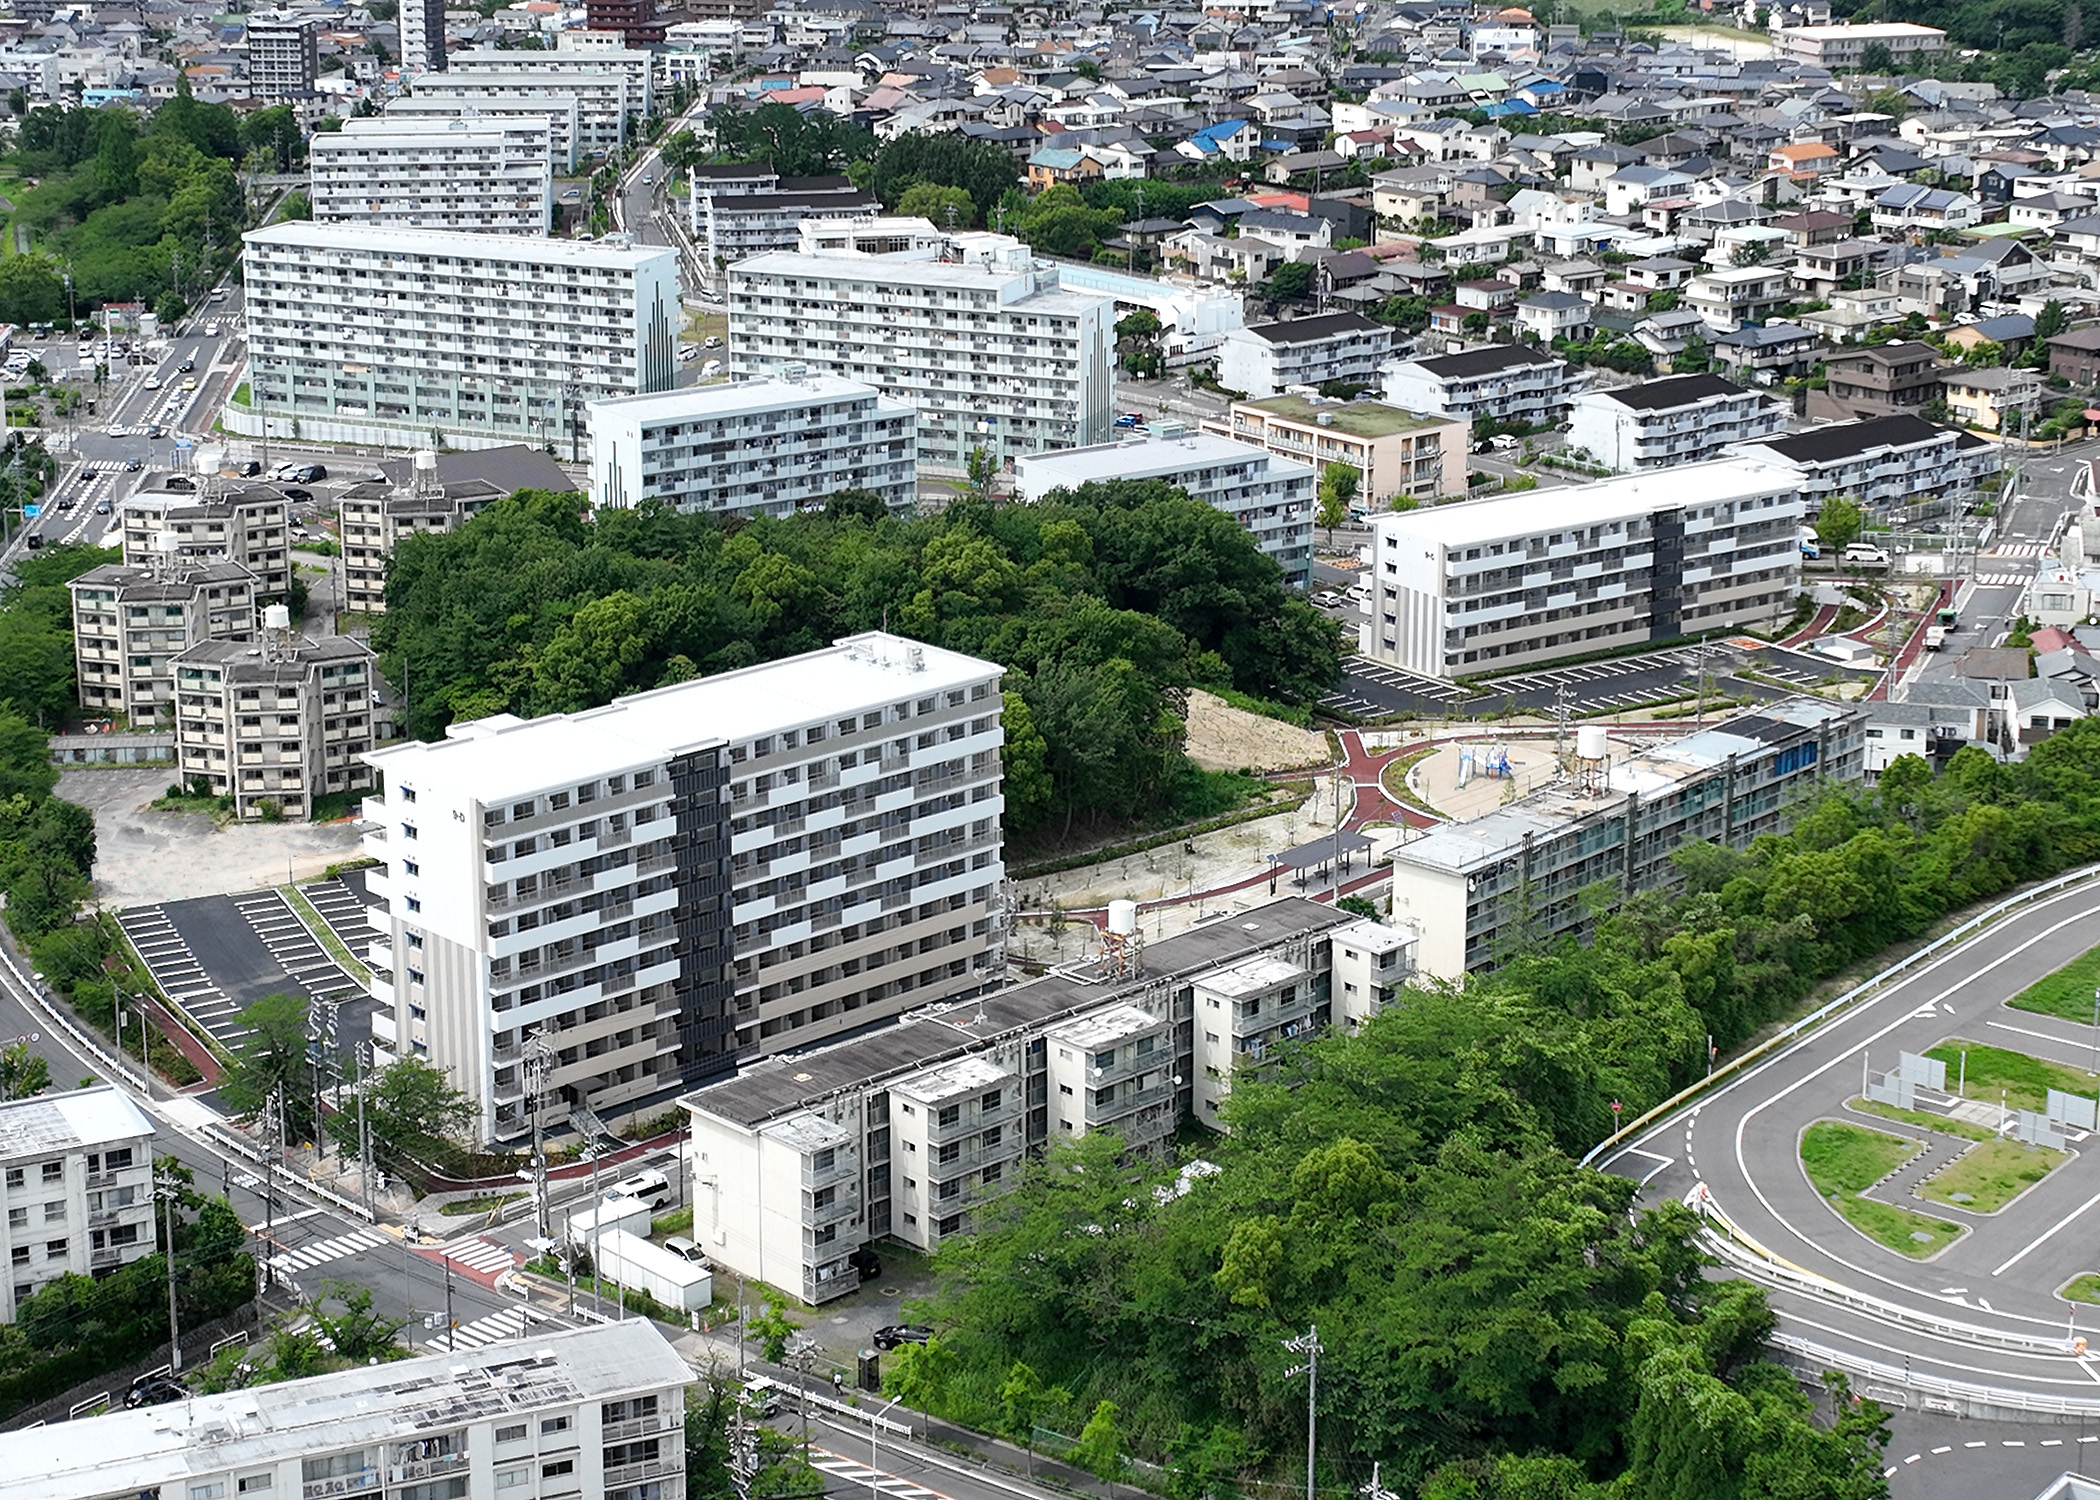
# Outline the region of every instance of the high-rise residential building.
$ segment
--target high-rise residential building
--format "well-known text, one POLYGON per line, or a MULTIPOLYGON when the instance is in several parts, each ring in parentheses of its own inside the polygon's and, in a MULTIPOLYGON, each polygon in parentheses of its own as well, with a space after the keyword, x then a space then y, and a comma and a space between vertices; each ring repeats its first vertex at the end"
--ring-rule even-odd
POLYGON ((736 1077, 688 1094, 695 1238, 716 1261, 816 1305, 857 1290, 856 1259, 864 1247, 887 1236, 928 1251, 974 1227, 982 1208, 1014 1185, 1022 1156, 1055 1141, 1111 1130, 1133 1150, 1160 1149, 1186 1121, 1220 1128, 1219 1107, 1238 1081, 1274 1071, 1285 1045, 1328 1027, 1355 1029, 1388 1005, 1412 972, 1415 934, 1289 896, 1162 940, 1076 958, 1047 975, 972 1000, 917 1011, 910 1021, 748 1066, 736 1077))
POLYGON ((137 491, 121 503, 123 557, 126 566, 151 570, 166 566, 170 556, 195 566, 224 560, 239 563, 255 576, 255 602, 285 601, 291 582, 288 502, 279 490, 263 486, 207 480, 205 491, 137 491), (164 537, 176 538, 172 549, 164 537))
POLYGON ((1803 508, 1798 477, 1780 465, 1734 458, 1609 478, 1580 486, 1498 497, 1461 505, 1372 515, 1368 613, 1359 641, 1363 654, 1425 675, 1452 678, 1513 669, 1574 656, 1770 623, 1790 610, 1800 577, 1799 529, 1803 508))
POLYGON ((346 121, 341 131, 316 133, 309 146, 309 189, 314 221, 515 234, 545 234, 553 209, 551 128, 545 118, 427 119, 384 116, 346 121))
POLYGON ((1232 517, 1251 533, 1259 549, 1278 563, 1288 586, 1303 587, 1310 583, 1316 476, 1311 464, 1274 455, 1265 449, 1209 433, 1170 431, 1152 437, 1021 456, 1015 463, 1015 489, 1024 500, 1040 500, 1051 491, 1111 480, 1162 480, 1232 517))
POLYGON ((0 1465, 6 1490, 43 1500, 91 1500, 112 1495, 197 1500, 385 1495, 403 1500, 444 1500, 501 1495, 527 1500, 662 1500, 685 1487, 684 1412, 692 1371, 653 1323, 640 1318, 583 1328, 534 1331, 523 1340, 457 1347, 398 1362, 358 1365, 335 1372, 0 1434, 0 1465))
POLYGON ((863 382, 918 406, 920 463, 955 473, 966 469, 971 451, 981 449, 1003 465, 1029 453, 1102 442, 1112 435, 1114 301, 1109 297, 1059 290, 1054 269, 1036 264, 1027 246, 1002 235, 966 234, 891 254, 781 252, 758 255, 730 267, 731 372, 740 377, 779 374, 794 366, 863 382))
POLYGON ((670 388, 680 307, 675 251, 610 236, 592 243, 534 237, 296 222, 248 232, 244 257, 254 415, 281 433, 295 420, 307 438, 360 442, 395 433, 419 447, 436 438, 470 448, 523 441, 581 452, 582 405, 591 400, 670 388))
POLYGON ((246 26, 250 90, 257 99, 280 103, 314 94, 319 64, 318 35, 321 19, 315 16, 281 14, 250 16, 246 26))
POLYGON ((631 45, 639 47, 663 43, 666 35, 666 21, 658 15, 655 0, 586 0, 586 22, 588 30, 619 33, 631 45))
POLYGON ((280 607, 266 611, 259 642, 205 641, 179 652, 171 661, 176 697, 176 751, 182 781, 204 781, 211 795, 232 798, 236 815, 243 820, 309 817, 321 799, 364 791, 373 785, 372 768, 361 758, 374 747, 383 711, 378 705, 375 657, 361 641, 340 635, 306 639, 293 634, 280 607))
POLYGON ((1642 891, 1675 888, 1682 878, 1671 854, 1689 843, 1712 843, 1742 850, 1758 835, 1784 830, 1814 784, 1857 781, 1862 776, 1867 716, 1862 709, 1814 697, 1755 707, 1707 729, 1630 754, 1594 729, 1599 756, 1576 760, 1577 774, 1467 822, 1441 825, 1394 849, 1392 913, 1422 934, 1420 969, 1436 979, 1457 980, 1506 960, 1517 945, 1546 944, 1589 927, 1597 918, 1596 889, 1608 887, 1619 902, 1642 891))
POLYGON ((444 92, 445 79, 427 75, 416 80, 413 93, 394 98, 386 105, 382 118, 406 121, 441 119, 462 119, 477 123, 491 122, 535 128, 542 122, 547 126, 551 162, 556 176, 572 175, 579 165, 580 107, 574 94, 515 98, 455 96, 444 92))
POLYGON ((248 569, 234 562, 194 562, 176 558, 149 568, 106 563, 69 582, 79 700, 87 712, 128 715, 139 728, 153 727, 158 716, 173 709, 174 681, 170 660, 187 647, 209 639, 250 640, 258 627, 257 579, 248 569))
POLYGON ((582 153, 605 154, 627 143, 631 132, 653 111, 653 54, 645 49, 566 46, 556 50, 468 50, 450 54, 441 87, 449 97, 462 97, 469 89, 499 98, 528 98, 536 94, 575 94, 582 108, 582 153), (491 80, 492 87, 479 91, 480 80, 491 80))
POLYGON ((404 0, 397 11, 402 57, 402 71, 405 78, 445 70, 446 63, 444 0, 404 0))
POLYGON ((829 376, 804 376, 700 385, 665 393, 595 402, 589 408, 595 504, 631 506, 653 498, 686 511, 700 510, 778 516, 821 504, 833 493, 854 488, 878 494, 891 510, 906 510, 916 499, 916 412, 910 405, 881 395, 870 386, 829 376))
POLYGON ((484 1139, 515 1142, 532 1128, 524 1053, 535 1036, 553 1052, 541 1108, 551 1122, 577 1101, 603 1114, 730 1073, 740 1059, 795 1049, 983 986, 999 961, 995 905, 1001 880, 1001 667, 878 632, 811 653, 621 698, 600 709, 527 721, 507 715, 452 726, 444 742, 397 744, 367 757, 385 775, 385 793, 366 800, 366 851, 383 862, 367 879, 381 936, 373 948, 374 1038, 389 1055, 426 1057, 472 1098, 484 1139))
MULTIPOLYGON (((0 1322, 12 1324, 23 1301, 63 1275, 101 1276, 155 1252, 151 1145, 156 1128, 134 1103, 112 1086, 103 1085, 0 1103, 0 1210, 4 1210, 5 1228, 0 1230, 0 1252, 6 1255, 10 1273, 0 1285, 0 1322)), ((15 1468, 15 1458, 0 1455, 0 1466, 17 1473, 42 1472, 15 1468)), ((105 1485, 81 1493, 104 1493, 105 1485)))

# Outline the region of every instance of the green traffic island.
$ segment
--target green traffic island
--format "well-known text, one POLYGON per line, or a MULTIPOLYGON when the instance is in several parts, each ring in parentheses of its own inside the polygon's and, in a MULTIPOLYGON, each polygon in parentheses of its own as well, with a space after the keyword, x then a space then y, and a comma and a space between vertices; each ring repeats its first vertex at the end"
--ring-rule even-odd
POLYGON ((2055 1295, 2062 1300, 2075 1303, 2100 1304, 2100 1273, 2089 1273, 2079 1274, 2058 1288, 2055 1295))
POLYGON ((2069 1159, 2071 1153, 2016 1140, 2002 1138, 1976 1143, 1917 1187, 1916 1192, 1921 1199, 1973 1214, 1993 1214, 2003 1209, 2039 1182, 2054 1168, 2069 1159))
POLYGON ((1799 1152, 1805 1176, 1829 1207, 1865 1238, 1914 1260, 1937 1255, 1969 1231, 1963 1226, 1863 1196, 1923 1150, 1922 1142, 1843 1121, 1822 1120, 1812 1123, 1801 1136, 1799 1152))
POLYGON ((1918 1109, 1906 1109, 1879 1101, 1856 1096, 1846 1102, 1845 1108, 1850 1111, 1874 1116, 1947 1136, 1978 1142, 1997 1140, 2000 1134, 1988 1125, 1918 1109))
POLYGON ((2090 1098, 2100 1089, 2100 1079, 2086 1069, 1954 1036, 1926 1051, 1925 1056, 1945 1063, 1949 1080, 1956 1082, 1956 1091, 1963 1099, 2002 1106, 2006 1111, 2046 1111, 2050 1090, 2090 1098))
POLYGON ((2045 1015, 2084 1025, 2091 1025, 2100 1013, 2095 997, 2100 993, 2100 947, 2096 947, 2028 988, 2005 1003, 2010 1008, 2045 1015))

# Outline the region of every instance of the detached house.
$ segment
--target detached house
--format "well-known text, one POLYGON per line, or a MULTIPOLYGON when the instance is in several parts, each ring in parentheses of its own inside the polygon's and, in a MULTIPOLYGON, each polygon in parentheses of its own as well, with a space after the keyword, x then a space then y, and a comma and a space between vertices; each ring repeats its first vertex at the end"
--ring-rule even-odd
POLYGON ((1872 201, 1872 223, 1877 230, 1890 233, 1968 228, 1982 222, 1982 206, 1977 199, 1964 193, 1904 183, 1885 190, 1872 201))

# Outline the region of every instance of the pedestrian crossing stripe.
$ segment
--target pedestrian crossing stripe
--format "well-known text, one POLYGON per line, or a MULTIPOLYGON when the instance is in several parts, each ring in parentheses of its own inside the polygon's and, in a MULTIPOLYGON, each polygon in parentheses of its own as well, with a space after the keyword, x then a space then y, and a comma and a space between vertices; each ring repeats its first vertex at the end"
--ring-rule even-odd
POLYGON ((515 1254, 509 1248, 480 1237, 474 1237, 453 1242, 442 1247, 441 1253, 454 1263, 485 1273, 505 1272, 514 1269, 516 1262, 515 1254))
POLYGON ((273 1269, 288 1273, 296 1272, 388 1244, 389 1236, 375 1229, 366 1229, 319 1242, 293 1251, 282 1252, 268 1258, 273 1269))
POLYGON ((506 1309, 460 1325, 452 1331, 449 1341, 442 1334, 428 1342, 432 1344, 444 1344, 447 1352, 501 1342, 521 1336, 534 1319, 527 1309, 518 1307, 506 1309))
POLYGON ((939 1493, 902 1479, 873 1470, 847 1459, 823 1457, 811 1459, 811 1467, 858 1485, 868 1485, 871 1477, 875 1479, 873 1488, 904 1500, 938 1500, 939 1493))

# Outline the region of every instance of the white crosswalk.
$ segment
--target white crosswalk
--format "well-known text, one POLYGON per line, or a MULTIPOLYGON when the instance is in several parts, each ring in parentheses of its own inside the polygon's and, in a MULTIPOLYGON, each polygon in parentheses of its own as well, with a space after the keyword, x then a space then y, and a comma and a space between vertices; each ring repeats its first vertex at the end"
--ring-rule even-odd
POLYGON ((440 1331, 427 1341, 429 1347, 458 1349, 478 1347, 520 1337, 536 1318, 530 1309, 521 1306, 506 1309, 462 1324, 454 1331, 449 1346, 444 1333, 440 1331))
POLYGON ((2047 544, 2040 542, 2027 542, 2015 543, 2007 542, 1994 547, 1985 555, 1993 557, 2018 558, 2034 558, 2042 556, 2046 552, 2047 544))
POLYGON ((492 1274, 513 1270, 517 1258, 509 1248, 480 1237, 472 1237, 452 1242, 442 1247, 442 1254, 454 1263, 483 1273, 492 1274))
POLYGON ((1977 575, 1972 581, 1979 586, 2024 586, 2034 581, 2032 576, 2014 573, 1990 573, 1977 575))
POLYGON ((816 1450, 817 1455, 811 1458, 811 1467, 857 1486, 868 1487, 872 1478, 874 1489, 903 1500, 932 1500, 938 1493, 895 1476, 884 1474, 848 1459, 816 1450))
POLYGON ((280 1273, 291 1274, 392 1243, 390 1236, 376 1229, 364 1229, 272 1256, 268 1260, 272 1268, 280 1273))

